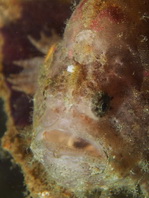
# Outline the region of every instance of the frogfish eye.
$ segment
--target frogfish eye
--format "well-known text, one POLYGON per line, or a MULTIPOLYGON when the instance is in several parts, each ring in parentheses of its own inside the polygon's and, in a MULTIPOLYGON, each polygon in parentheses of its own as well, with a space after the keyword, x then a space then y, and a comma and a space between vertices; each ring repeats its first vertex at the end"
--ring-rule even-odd
POLYGON ((103 117, 109 109, 110 107, 110 102, 112 98, 106 93, 101 91, 101 92, 96 93, 93 97, 92 101, 92 105, 91 107, 92 111, 96 117, 103 117))

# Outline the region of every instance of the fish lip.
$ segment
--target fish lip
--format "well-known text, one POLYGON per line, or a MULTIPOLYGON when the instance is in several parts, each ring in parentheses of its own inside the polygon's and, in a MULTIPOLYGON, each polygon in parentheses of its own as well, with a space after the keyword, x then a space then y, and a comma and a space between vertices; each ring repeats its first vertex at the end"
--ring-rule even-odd
POLYGON ((98 145, 86 138, 85 139, 79 136, 75 136, 70 133, 57 129, 53 129, 55 130, 44 131, 42 134, 42 140, 48 149, 54 152, 55 150, 59 150, 59 153, 62 155, 67 155, 65 154, 72 155, 83 155, 93 157, 102 158, 107 160, 107 155, 105 151, 99 142, 98 145))

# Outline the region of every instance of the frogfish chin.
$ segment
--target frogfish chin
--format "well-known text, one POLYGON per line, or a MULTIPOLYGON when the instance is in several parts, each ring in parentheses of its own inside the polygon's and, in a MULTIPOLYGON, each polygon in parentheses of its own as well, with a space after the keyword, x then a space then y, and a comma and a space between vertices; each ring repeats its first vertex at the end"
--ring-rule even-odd
POLYGON ((40 69, 40 73, 38 81, 38 87, 34 98, 33 129, 33 134, 31 148, 35 159, 42 163, 48 175, 49 181, 52 179, 59 185, 73 192, 77 197, 86 197, 86 192, 92 192, 94 196, 95 189, 100 190, 100 196, 104 198, 108 197, 111 190, 125 189, 139 197, 140 191, 142 196, 149 197, 149 135, 148 131, 149 127, 148 84, 149 86, 148 75, 144 75, 148 72, 148 60, 144 58, 149 56, 148 48, 149 22, 147 15, 149 9, 148 0, 138 0, 135 2, 131 0, 122 1, 114 0, 107 1, 89 0, 82 0, 76 8, 67 24, 62 41, 50 48, 44 63, 40 69))

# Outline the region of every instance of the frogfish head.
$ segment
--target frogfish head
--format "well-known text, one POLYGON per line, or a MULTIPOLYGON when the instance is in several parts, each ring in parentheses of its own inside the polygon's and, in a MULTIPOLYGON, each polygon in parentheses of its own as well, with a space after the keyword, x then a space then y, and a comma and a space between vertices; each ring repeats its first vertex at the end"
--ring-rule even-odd
POLYGON ((115 4, 111 3, 104 4, 95 0, 83 0, 77 7, 66 27, 63 40, 58 44, 51 47, 41 70, 38 82, 38 89, 35 96, 34 124, 34 133, 31 148, 34 154, 35 158, 43 164, 49 176, 53 178, 57 184, 62 186, 76 193, 81 193, 98 188, 102 190, 107 190, 114 186, 114 188, 125 186, 130 187, 135 186, 136 181, 142 176, 142 162, 147 159, 148 153, 147 143, 149 143, 147 135, 148 121, 147 122, 148 114, 147 102, 142 86, 144 82, 144 66, 141 60, 139 51, 141 43, 140 38, 142 31, 140 23, 135 21, 128 7, 119 3, 115 4))

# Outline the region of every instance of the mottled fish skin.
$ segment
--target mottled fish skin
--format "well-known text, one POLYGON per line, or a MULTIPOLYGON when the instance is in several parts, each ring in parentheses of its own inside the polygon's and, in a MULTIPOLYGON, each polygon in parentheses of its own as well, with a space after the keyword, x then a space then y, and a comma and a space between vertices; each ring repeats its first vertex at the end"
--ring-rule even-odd
POLYGON ((140 185, 143 195, 149 198, 149 136, 148 132, 149 124, 148 87, 149 83, 148 78, 148 61, 143 57, 148 57, 149 13, 149 4, 147 0, 139 0, 135 2, 131 0, 122 1, 114 0, 107 1, 99 0, 82 0, 76 9, 67 24, 64 34, 63 40, 57 45, 53 45, 48 52, 44 65, 41 67, 38 85, 34 100, 34 123, 33 140, 31 147, 35 158, 44 165, 48 175, 54 179, 56 183, 72 191, 80 197, 85 197, 86 191, 91 191, 97 188, 103 192, 101 196, 106 198, 109 190, 114 189, 125 188, 135 193, 136 186, 140 185))

